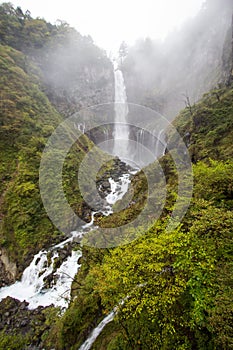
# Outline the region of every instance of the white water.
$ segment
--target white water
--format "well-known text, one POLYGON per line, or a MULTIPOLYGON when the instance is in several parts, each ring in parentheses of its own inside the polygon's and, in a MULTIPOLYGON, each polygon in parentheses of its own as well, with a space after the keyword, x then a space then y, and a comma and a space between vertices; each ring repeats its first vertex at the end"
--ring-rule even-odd
POLYGON ((80 132, 84 134, 85 132, 85 124, 83 123, 78 123, 75 125, 73 126, 78 129, 80 132))
MULTIPOLYGON (((11 285, 0 289, 0 300, 8 296, 22 301, 26 300, 29 304, 29 309, 34 309, 40 306, 48 306, 52 304, 62 308, 68 308, 70 297, 70 291, 73 280, 81 265, 77 262, 82 255, 81 251, 72 251, 72 255, 64 260, 59 268, 55 269, 54 264, 59 256, 59 250, 64 248, 77 237, 81 238, 89 228, 91 230, 94 223, 94 217, 97 212, 92 212, 91 221, 83 226, 77 231, 71 232, 71 236, 65 240, 51 247, 48 251, 44 250, 35 255, 31 263, 24 271, 21 281, 18 281, 11 285), (52 277, 49 286, 46 287, 46 277, 52 277)), ((130 174, 124 174, 119 178, 119 182, 115 182, 113 179, 109 179, 111 186, 111 192, 106 199, 109 205, 101 211, 106 216, 112 213, 111 205, 123 197, 127 190, 130 182, 130 174)))
POLYGON ((129 174, 125 174, 119 178, 120 182, 115 182, 111 177, 109 180, 111 186, 111 190, 110 194, 107 195, 106 199, 107 203, 111 204, 111 205, 115 204, 118 200, 122 199, 125 193, 127 192, 130 181, 130 176, 129 174))
POLYGON ((114 69, 115 87, 115 102, 114 106, 115 112, 114 137, 113 154, 117 156, 122 160, 126 162, 130 159, 129 154, 129 127, 127 124, 128 107, 127 102, 127 98, 125 88, 124 80, 122 72, 118 69, 114 69))
POLYGON ((140 167, 144 167, 149 164, 153 162, 164 154, 165 148, 164 133, 164 129, 159 130, 159 133, 157 129, 153 130, 149 136, 145 134, 145 130, 141 129, 137 131, 136 138, 137 143, 134 152, 133 158, 135 163, 139 165, 140 167))
POLYGON ((155 153, 157 158, 160 156, 161 156, 161 144, 163 147, 163 151, 164 153, 164 149, 165 147, 163 145, 163 141, 162 137, 164 130, 165 129, 161 129, 158 135, 156 145, 155 153))
MULTIPOLYGON (((99 324, 90 334, 86 341, 83 343, 79 349, 80 350, 90 350, 93 344, 104 328, 105 326, 113 320, 118 311, 118 306, 116 306, 111 313, 106 316, 99 324)), ((128 297, 127 295, 124 299, 119 302, 119 305, 123 305, 126 299, 128 299, 128 297)))
POLYGON ((80 350, 87 350, 91 349, 92 344, 93 344, 106 325, 111 322, 114 318, 115 314, 115 311, 112 311, 109 315, 104 318, 100 323, 91 333, 87 340, 83 343, 79 349, 80 350))
POLYGON ((71 256, 68 257, 57 270, 53 273, 53 267, 55 259, 59 256, 58 252, 56 250, 49 252, 52 254, 51 261, 48 261, 48 251, 44 250, 35 255, 33 260, 29 266, 24 271, 21 281, 19 281, 10 286, 5 287, 0 290, 0 300, 8 296, 15 298, 21 301, 26 300, 29 304, 29 309, 34 309, 41 305, 46 306, 53 304, 56 306, 63 308, 67 308, 70 297, 70 288, 79 267, 78 261, 82 254, 80 251, 73 251, 71 256), (45 288, 45 278, 51 274, 52 274, 52 272, 56 282, 53 281, 51 288, 45 288))

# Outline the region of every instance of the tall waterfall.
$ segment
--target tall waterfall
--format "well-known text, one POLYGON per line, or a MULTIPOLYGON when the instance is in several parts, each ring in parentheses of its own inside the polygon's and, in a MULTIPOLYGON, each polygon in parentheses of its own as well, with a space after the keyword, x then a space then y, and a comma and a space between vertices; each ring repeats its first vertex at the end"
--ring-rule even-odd
POLYGON ((125 88, 124 79, 121 70, 115 68, 114 72, 115 84, 115 102, 114 106, 115 112, 114 138, 113 150, 113 154, 117 156, 122 160, 124 160, 127 164, 127 160, 131 157, 129 157, 129 127, 127 124, 128 107, 127 102, 127 98, 125 88))
POLYGON ((153 162, 163 154, 165 149, 164 138, 164 127, 163 125, 164 121, 160 122, 160 117, 154 111, 153 119, 154 117, 155 128, 148 131, 148 127, 145 129, 143 123, 152 122, 152 117, 150 109, 145 114, 145 108, 131 103, 127 104, 127 97, 123 74, 121 70, 115 66, 114 72, 115 82, 115 101, 114 106, 115 114, 113 138, 113 149, 112 154, 119 157, 120 159, 134 167, 135 166, 141 168, 153 162), (140 128, 136 131, 129 125, 134 125, 135 120, 138 128, 140 128), (139 116, 141 119, 139 125, 137 122, 139 116), (134 138, 130 140, 130 135, 134 138), (159 120, 155 120, 157 116, 159 120))

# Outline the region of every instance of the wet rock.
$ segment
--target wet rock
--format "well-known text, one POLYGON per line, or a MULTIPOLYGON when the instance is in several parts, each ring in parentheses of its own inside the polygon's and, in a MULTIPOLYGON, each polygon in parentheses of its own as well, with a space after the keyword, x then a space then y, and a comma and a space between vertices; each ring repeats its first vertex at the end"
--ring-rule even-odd
POLYGON ((56 283, 57 279, 56 271, 58 270, 63 263, 63 262, 67 260, 68 257, 72 255, 73 248, 74 249, 77 245, 77 241, 75 241, 68 243, 66 246, 57 250, 58 256, 59 257, 55 258, 53 265, 53 269, 52 273, 45 277, 43 281, 44 282, 44 286, 43 289, 47 289, 52 288, 52 286, 56 283))
POLYGON ((39 265, 38 264, 40 260, 40 257, 39 256, 35 262, 35 265, 39 265))
MULTIPOLYGON (((118 158, 114 158, 110 167, 106 165, 106 170, 101 177, 102 178, 98 178, 96 183, 99 194, 101 198, 106 198, 106 197, 111 191, 111 186, 108 178, 112 178, 115 182, 118 182, 120 178, 123 174, 129 173, 132 169, 130 166, 123 162, 118 158)), ((102 207, 103 209, 103 205, 102 203, 102 207)))
POLYGON ((101 183, 103 190, 110 189, 111 187, 109 181, 104 181, 101 183))
POLYGON ((44 280, 44 289, 48 289, 52 287, 54 279, 54 274, 52 273, 48 275, 44 280))

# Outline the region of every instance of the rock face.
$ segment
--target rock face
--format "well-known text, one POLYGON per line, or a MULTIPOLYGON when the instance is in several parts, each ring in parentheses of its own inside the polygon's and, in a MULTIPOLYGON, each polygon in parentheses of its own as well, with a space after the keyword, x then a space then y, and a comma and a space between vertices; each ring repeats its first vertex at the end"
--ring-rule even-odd
POLYGON ((60 113, 67 117, 82 109, 87 107, 104 103, 112 103, 114 99, 114 85, 113 70, 110 64, 109 66, 98 68, 100 67, 85 67, 83 71, 76 75, 70 83, 70 85, 58 86, 53 80, 46 82, 47 90, 47 94, 50 100, 55 106, 60 113))
POLYGON ((10 261, 5 250, 1 248, 0 253, 0 287, 2 287, 10 284, 14 282, 17 275, 17 267, 15 263, 11 262, 10 261))
POLYGON ((52 48, 48 46, 45 53, 43 49, 38 56, 32 57, 33 61, 40 68, 42 81, 45 87, 45 92, 50 100, 56 108, 63 116, 68 117, 82 109, 87 107, 105 103, 114 102, 114 76, 112 63, 103 50, 95 46, 91 39, 81 36, 76 32, 66 34, 67 41, 61 46, 55 38, 52 48))
POLYGON ((232 21, 231 28, 228 30, 224 44, 222 58, 223 64, 222 69, 223 67, 223 80, 226 84, 230 84, 233 80, 233 14, 232 16, 232 21))

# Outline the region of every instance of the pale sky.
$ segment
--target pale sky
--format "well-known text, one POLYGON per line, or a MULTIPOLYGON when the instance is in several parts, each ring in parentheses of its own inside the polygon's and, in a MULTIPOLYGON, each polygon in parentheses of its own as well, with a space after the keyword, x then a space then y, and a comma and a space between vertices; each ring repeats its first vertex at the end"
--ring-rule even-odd
POLYGON ((132 45, 136 39, 149 36, 153 39, 162 39, 175 28, 179 28, 181 24, 189 18, 195 16, 200 9, 204 0, 101 0, 68 0, 64 1, 50 0, 8 0, 13 4, 20 7, 25 11, 29 9, 33 17, 41 17, 54 24, 57 19, 64 20, 77 29, 83 35, 91 35, 96 44, 108 51, 118 48, 120 44, 123 40, 132 45))

